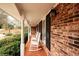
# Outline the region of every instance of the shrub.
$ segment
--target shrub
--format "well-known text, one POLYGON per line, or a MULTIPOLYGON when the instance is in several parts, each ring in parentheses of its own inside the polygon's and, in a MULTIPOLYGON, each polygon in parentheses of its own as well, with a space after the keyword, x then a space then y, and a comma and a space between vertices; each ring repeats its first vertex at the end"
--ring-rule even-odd
POLYGON ((6 56, 19 56, 20 54, 20 41, 21 37, 20 39, 20 34, 16 35, 13 35, 6 38, 2 40, 0 40, 0 55, 4 56, 8 55, 6 56))
POLYGON ((28 32, 26 32, 24 38, 24 42, 26 45, 28 38, 28 32))
POLYGON ((13 34, 11 33, 8 33, 4 35, 8 36, 11 36, 13 34))

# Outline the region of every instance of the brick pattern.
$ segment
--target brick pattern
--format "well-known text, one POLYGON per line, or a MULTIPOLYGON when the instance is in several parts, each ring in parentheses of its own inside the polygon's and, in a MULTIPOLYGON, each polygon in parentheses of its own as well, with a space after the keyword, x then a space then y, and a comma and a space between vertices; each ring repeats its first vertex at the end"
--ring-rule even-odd
POLYGON ((79 4, 75 3, 76 4, 70 3, 71 4, 67 3, 62 3, 58 4, 56 8, 55 8, 57 12, 57 15, 53 17, 52 16, 51 25, 51 54, 57 56, 65 56, 69 55, 70 56, 75 56, 73 55, 78 56, 79 54, 79 4))
POLYGON ((34 36, 36 35, 36 27, 31 27, 31 35, 34 36))

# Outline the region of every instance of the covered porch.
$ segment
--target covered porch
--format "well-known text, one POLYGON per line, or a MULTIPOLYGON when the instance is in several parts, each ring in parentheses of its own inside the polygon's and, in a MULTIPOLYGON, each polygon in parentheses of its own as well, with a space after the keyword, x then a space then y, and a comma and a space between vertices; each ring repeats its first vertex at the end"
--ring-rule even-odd
MULTIPOLYGON (((20 55, 23 56, 49 56, 53 55, 56 56, 61 56, 62 54, 62 56, 66 55, 64 56, 73 55, 79 55, 79 4, 77 3, 65 3, 67 4, 63 3, 15 3, 11 4, 0 4, 0 8, 5 11, 16 19, 20 21, 21 23, 21 34, 20 51, 20 55), (38 44, 34 46, 38 46, 37 51, 31 51, 29 47, 33 45, 31 44, 38 44), (27 32, 28 34, 27 38, 26 39, 27 32), (34 42, 35 40, 35 43, 34 42)), ((37 48, 32 48, 35 49, 37 48)))
POLYGON ((56 4, 48 3, 44 4, 40 3, 41 4, 15 4, 21 16, 21 20, 22 18, 21 23, 22 21, 21 28, 22 26, 21 31, 21 35, 22 33, 21 38, 21 54, 27 56, 47 56, 51 55, 50 52, 50 36, 46 37, 48 36, 45 35, 50 35, 49 30, 50 32, 50 28, 46 28, 51 26, 50 25, 49 22, 50 24, 50 20, 45 20, 50 16, 46 16, 50 13, 51 9, 52 9, 56 7, 58 5, 56 4), (34 36, 35 37, 37 32, 39 32, 41 34, 39 40, 40 38, 40 43, 38 49, 41 49, 37 51, 29 51, 30 46, 31 44, 31 40, 33 39, 30 39, 34 36), (24 43, 24 22, 26 21, 28 25, 28 38, 26 43, 24 43), (47 33, 48 31, 48 34, 47 33))
MULTIPOLYGON (((50 44, 50 40, 49 42, 46 41, 46 30, 47 26, 46 28, 46 24, 47 20, 46 22, 46 17, 51 10, 51 9, 55 8, 57 4, 53 3, 44 3, 46 4, 41 3, 37 4, 38 3, 28 3, 30 4, 26 3, 21 4, 23 3, 19 4, 21 3, 14 3, 16 4, 13 3, 11 4, 0 4, 0 8, 8 14, 21 22, 21 36, 20 51, 20 55, 22 56, 26 55, 24 56, 46 56, 51 54, 49 53, 50 47, 49 48, 50 44), (39 32, 41 34, 39 38, 40 44, 38 46, 38 50, 40 47, 40 50, 36 51, 29 51, 30 46, 31 42, 32 39, 30 39, 34 36, 35 37, 37 32, 39 32), (26 31, 28 31, 28 36, 26 39, 25 35, 26 37, 26 31), (48 48, 46 44, 48 43, 48 44, 48 48)), ((49 28, 48 29, 49 31, 49 28)))

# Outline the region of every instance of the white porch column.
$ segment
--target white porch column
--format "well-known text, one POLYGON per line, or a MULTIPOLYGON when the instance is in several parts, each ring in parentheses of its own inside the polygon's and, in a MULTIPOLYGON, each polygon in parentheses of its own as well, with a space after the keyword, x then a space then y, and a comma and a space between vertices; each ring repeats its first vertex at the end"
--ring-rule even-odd
POLYGON ((29 25, 28 30, 28 41, 29 41, 31 34, 31 27, 29 25))
POLYGON ((20 50, 20 55, 23 56, 24 56, 24 18, 21 18, 21 39, 20 50))

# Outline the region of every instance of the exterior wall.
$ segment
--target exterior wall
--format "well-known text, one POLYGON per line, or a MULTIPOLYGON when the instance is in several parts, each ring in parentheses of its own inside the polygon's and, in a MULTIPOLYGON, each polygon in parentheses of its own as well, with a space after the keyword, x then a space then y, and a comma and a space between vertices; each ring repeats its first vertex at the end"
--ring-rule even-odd
POLYGON ((65 3, 61 4, 61 3, 57 5, 55 9, 56 9, 57 13, 57 15, 53 17, 52 16, 51 25, 51 54, 54 55, 79 55, 79 4, 66 4, 68 3, 64 4, 65 3))
POLYGON ((31 35, 34 36, 36 35, 36 27, 31 27, 31 35))

